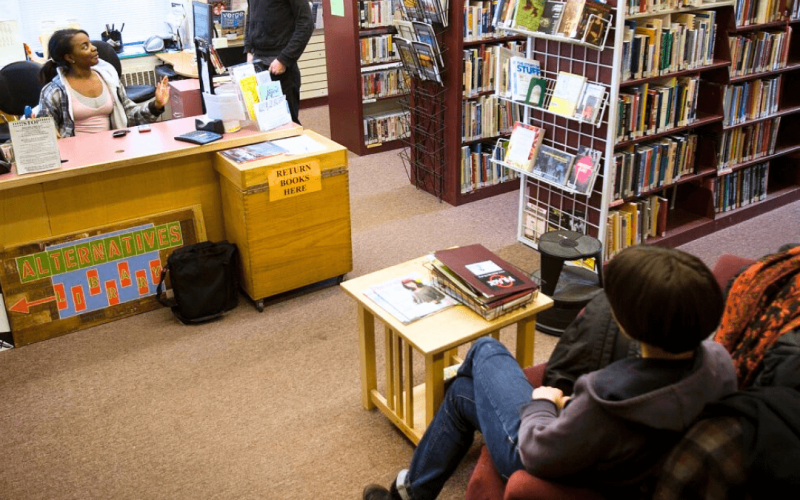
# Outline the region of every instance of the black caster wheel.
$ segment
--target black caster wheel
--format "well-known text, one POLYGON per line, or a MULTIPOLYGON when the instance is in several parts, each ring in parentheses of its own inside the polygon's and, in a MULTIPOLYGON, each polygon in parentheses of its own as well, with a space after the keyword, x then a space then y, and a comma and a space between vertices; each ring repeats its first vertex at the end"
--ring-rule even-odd
POLYGON ((264 300, 262 299, 261 300, 257 300, 255 303, 255 306, 258 312, 261 313, 264 311, 264 300))

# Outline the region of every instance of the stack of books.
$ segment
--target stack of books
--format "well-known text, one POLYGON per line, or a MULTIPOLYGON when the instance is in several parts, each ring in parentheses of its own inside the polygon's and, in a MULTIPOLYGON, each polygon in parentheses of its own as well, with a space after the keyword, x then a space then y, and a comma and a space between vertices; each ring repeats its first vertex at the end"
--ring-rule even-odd
POLYGON ((535 299, 538 293, 538 285, 514 267, 481 245, 476 244, 468 246, 449 249, 435 252, 431 270, 432 282, 446 293, 488 320, 492 320, 502 315, 524 306, 535 299))

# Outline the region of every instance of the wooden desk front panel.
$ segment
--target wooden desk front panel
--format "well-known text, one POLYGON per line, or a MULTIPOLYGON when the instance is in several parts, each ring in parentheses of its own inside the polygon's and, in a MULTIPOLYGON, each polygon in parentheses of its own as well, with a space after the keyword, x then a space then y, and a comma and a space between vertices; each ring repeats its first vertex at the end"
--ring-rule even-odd
POLYGON ((66 179, 45 184, 45 192, 47 207, 60 207, 50 211, 51 228, 54 234, 64 234, 129 219, 200 204, 209 240, 214 241, 224 238, 224 227, 220 210, 221 204, 218 175, 210 166, 212 152, 162 161, 75 178, 66 179))
POLYGON ((257 300, 341 275, 352 270, 352 252, 348 172, 344 172, 323 179, 321 191, 271 202, 267 191, 252 193, 242 192, 227 179, 222 177, 222 194, 228 240, 236 243, 240 250, 243 266, 243 287, 251 298, 257 300))
POLYGON ((83 230, 197 204, 201 205, 208 238, 213 241, 224 239, 224 224, 222 219, 218 175, 211 167, 211 152, 115 170, 100 172, 84 176, 68 178, 6 191, 0 201, 0 235, 3 246, 11 246, 83 230))

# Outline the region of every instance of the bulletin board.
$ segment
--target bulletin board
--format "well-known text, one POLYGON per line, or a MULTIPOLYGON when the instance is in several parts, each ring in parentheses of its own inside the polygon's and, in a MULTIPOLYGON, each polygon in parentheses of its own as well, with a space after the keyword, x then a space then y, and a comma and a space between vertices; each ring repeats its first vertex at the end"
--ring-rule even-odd
POLYGON ((177 248, 206 240, 201 207, 197 205, 188 208, 126 221, 103 227, 0 250, 0 279, 13 339, 16 347, 105 323, 161 307, 155 296, 162 268, 168 256, 177 248))

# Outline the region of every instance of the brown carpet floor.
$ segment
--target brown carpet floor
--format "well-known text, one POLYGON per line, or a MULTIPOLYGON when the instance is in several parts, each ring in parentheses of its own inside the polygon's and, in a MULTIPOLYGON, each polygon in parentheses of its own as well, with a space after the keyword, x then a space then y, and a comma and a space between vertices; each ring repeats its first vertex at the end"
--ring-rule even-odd
MULTIPOLYGON (((367 482, 387 483, 408 463, 414 448, 380 413, 361 408, 355 303, 337 287, 329 287, 271 304, 260 315, 247 300, 220 321, 198 326, 181 326, 166 308, 0 354, 0 498, 7 500, 121 499, 356 499, 367 482)), ((537 253, 515 241, 518 193, 510 193, 455 209, 410 186, 396 151, 365 157, 350 156, 350 176, 354 261, 353 277, 445 247, 480 242, 529 272, 538 267, 537 253)), ((794 204, 686 246, 710 263, 725 251, 753 257, 799 238, 798 204, 794 204)), ((461 499, 479 447, 478 441, 440 498, 461 499)), ((301 112, 303 124, 328 136, 330 128, 326 106, 301 112)), ((556 339, 536 333, 536 362, 547 360, 556 339)), ((503 331, 501 339, 510 343, 512 333, 503 331)))

